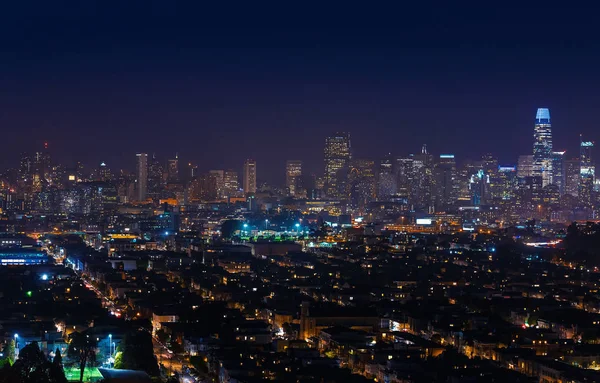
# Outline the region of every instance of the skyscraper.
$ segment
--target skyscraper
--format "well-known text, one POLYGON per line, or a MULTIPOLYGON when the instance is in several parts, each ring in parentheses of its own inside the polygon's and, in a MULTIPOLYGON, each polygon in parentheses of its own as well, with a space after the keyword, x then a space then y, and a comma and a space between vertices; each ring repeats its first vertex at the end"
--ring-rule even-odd
POLYGON ((137 201, 145 201, 147 193, 148 171, 148 157, 146 153, 136 153, 137 159, 136 179, 137 191, 137 201))
POLYGON ((178 156, 177 153, 174 159, 169 159, 168 162, 168 167, 167 172, 168 176, 167 178, 168 182, 179 182, 179 171, 178 156))
POLYGON ((380 161, 378 175, 378 187, 377 194, 378 200, 383 201, 388 200, 390 196, 396 194, 396 187, 397 187, 395 174, 394 176, 393 171, 393 162, 390 153, 380 161))
POLYGON ((592 204, 592 194, 595 178, 595 167, 592 158, 592 151, 594 147, 594 142, 590 141, 583 141, 583 139, 580 135, 580 174, 579 197, 581 201, 584 205, 589 206, 592 204))
POLYGON ((343 195, 343 191, 340 184, 342 180, 340 172, 343 168, 347 170, 350 164, 351 156, 351 151, 350 134, 346 132, 338 132, 331 136, 326 137, 324 153, 325 169, 325 190, 328 197, 339 197, 343 195))
POLYGON ((522 155, 518 157, 517 173, 517 177, 520 178, 530 177, 533 176, 533 172, 534 162, 533 155, 522 155))
POLYGON ((533 176, 542 176, 542 183, 543 187, 553 183, 552 178, 552 135, 549 109, 545 108, 537 108, 536 119, 534 127, 533 163, 533 176))
POLYGON ((286 163, 286 187, 288 191, 289 195, 294 196, 297 194, 299 186, 300 179, 302 174, 302 161, 298 160, 288 160, 286 163))
POLYGON ((239 197, 239 188, 238 173, 232 170, 226 170, 224 173, 223 189, 223 193, 224 197, 239 197))
POLYGON ((257 189, 256 176, 256 161, 251 159, 247 159, 244 164, 243 179, 243 186, 245 194, 251 193, 255 194, 257 189))
POLYGON ((568 194, 577 197, 579 196, 580 174, 580 162, 579 158, 574 158, 565 161, 565 194, 568 194))
POLYGON ((434 172, 436 197, 436 210, 445 210, 455 202, 458 194, 457 189, 458 185, 456 181, 456 162, 453 154, 441 154, 438 162, 435 166, 434 172))
POLYGON ((163 167, 160 161, 156 157, 154 153, 148 165, 148 185, 147 196, 156 200, 161 198, 161 193, 164 188, 163 167))
POLYGON ((424 210, 430 213, 433 213, 433 202, 434 198, 433 193, 433 169, 434 163, 432 155, 428 153, 426 144, 424 144, 421 149, 421 153, 413 155, 413 162, 415 178, 415 202, 414 202, 416 210, 424 210))
POLYGON ((561 196, 565 194, 565 161, 564 156, 566 152, 562 151, 563 152, 552 152, 552 182, 559 188, 559 192, 561 196))
POLYGON ((216 190, 216 195, 220 198, 225 197, 224 192, 224 170, 210 170, 209 173, 210 174, 214 177, 215 186, 216 190))

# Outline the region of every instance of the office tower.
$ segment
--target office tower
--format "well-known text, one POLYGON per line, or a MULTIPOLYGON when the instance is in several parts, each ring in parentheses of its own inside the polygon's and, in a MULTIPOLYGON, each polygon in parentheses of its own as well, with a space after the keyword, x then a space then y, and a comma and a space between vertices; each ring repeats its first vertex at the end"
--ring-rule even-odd
POLYGON ((456 168, 456 162, 453 154, 441 154, 438 162, 435 166, 434 170, 436 206, 436 210, 443 211, 454 204, 457 198, 456 168))
POLYGON ((112 175, 110 170, 106 164, 105 162, 102 162, 98 170, 99 179, 104 182, 108 182, 112 180, 112 175))
POLYGON ((343 193, 343 185, 339 185, 343 182, 341 171, 348 168, 351 160, 351 146, 349 133, 345 132, 339 132, 326 138, 325 143, 324 155, 325 167, 325 191, 328 197, 333 198, 341 197, 343 193))
POLYGON ((521 206, 528 208, 532 208, 540 203, 542 199, 542 176, 528 176, 530 177, 519 178, 519 184, 518 193, 521 206))
POLYGON ((136 197, 138 201, 145 201, 147 196, 148 170, 148 157, 146 153, 136 153, 137 159, 136 177, 137 193, 136 197))
POLYGON ((199 175, 198 172, 198 166, 190 162, 187 167, 185 176, 185 180, 188 181, 193 179, 199 175))
POLYGON ((592 151, 594 147, 594 142, 590 141, 584 141, 580 135, 580 174, 579 197, 580 201, 586 206, 590 206, 592 203, 592 196, 595 178, 595 168, 592 157, 592 151))
POLYGON ((289 196, 296 196, 300 185, 300 181, 302 173, 302 161, 298 160, 288 160, 286 163, 286 186, 289 196))
POLYGON ((225 193, 224 192, 224 174, 225 174, 224 170, 210 170, 208 173, 214 177, 215 186, 216 190, 216 195, 220 198, 226 197, 225 193))
POLYGON ((177 153, 174 159, 168 159, 167 176, 167 181, 170 182, 179 182, 179 170, 178 155, 177 153))
POLYGON ((557 186, 561 196, 565 194, 565 161, 564 156, 566 152, 562 151, 563 152, 552 152, 552 180, 553 184, 557 186))
POLYGON ((164 189, 164 172, 163 167, 154 154, 153 154, 148 167, 148 184, 147 197, 149 197, 156 200, 161 198, 161 194, 164 189))
POLYGON ((517 177, 522 178, 529 177, 533 176, 534 160, 533 155, 520 155, 518 159, 517 172, 517 177))
POLYGON ((489 153, 482 156, 482 167, 484 174, 482 181, 483 193, 481 202, 484 204, 490 204, 494 198, 494 195, 497 194, 497 183, 499 182, 498 177, 498 159, 489 153))
POLYGON ((433 202, 434 198, 433 191, 433 169, 434 165, 433 156, 428 153, 425 143, 422 147, 420 154, 412 155, 414 168, 415 180, 415 187, 414 206, 416 210, 423 210, 432 213, 433 211, 433 202))
POLYGON ((492 191, 493 199, 503 201, 513 201, 516 197, 516 190, 518 186, 517 168, 514 166, 499 166, 497 171, 498 177, 498 182, 494 184, 496 186, 492 191))
POLYGON ((257 184, 256 161, 251 159, 247 159, 244 164, 243 175, 243 187, 246 194, 252 193, 252 194, 256 193, 257 188, 257 184))
POLYGON ((375 165, 374 161, 365 159, 352 159, 350 166, 350 171, 347 178, 348 182, 347 183, 349 189, 347 193, 353 207, 362 208, 368 203, 375 199, 375 176, 374 169, 375 165))
POLYGON ((394 162, 394 172, 396 179, 397 190, 396 194, 400 196, 405 197, 407 201, 412 199, 414 186, 414 160, 411 156, 407 158, 396 158, 394 162))
POLYGON ((565 161, 565 194, 568 194, 577 197, 579 196, 580 174, 580 158, 574 158, 565 161))
POLYGON ((538 108, 536 115, 534 130, 533 161, 534 159, 533 174, 535 176, 541 176, 543 187, 553 183, 552 178, 552 135, 549 109, 545 108, 538 108))
POLYGON ((239 189, 238 173, 232 170, 227 170, 224 172, 223 191, 224 197, 236 197, 240 196, 239 189))
POLYGON ((397 182, 396 177, 393 171, 393 162, 390 153, 386 157, 381 160, 379 166, 378 177, 377 196, 378 200, 383 201, 388 200, 390 196, 396 194, 397 188, 397 182))

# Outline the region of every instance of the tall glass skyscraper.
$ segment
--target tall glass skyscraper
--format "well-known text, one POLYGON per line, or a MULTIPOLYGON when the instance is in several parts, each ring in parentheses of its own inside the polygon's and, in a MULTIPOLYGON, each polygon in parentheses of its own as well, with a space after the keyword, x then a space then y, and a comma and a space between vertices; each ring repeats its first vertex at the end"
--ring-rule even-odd
POLYGON ((566 152, 562 151, 560 152, 552 152, 552 171, 553 183, 558 186, 559 190, 561 196, 565 194, 565 161, 564 156, 566 152))
POLYGON ((351 156, 350 134, 345 132, 339 132, 326 138, 324 151, 325 169, 325 188, 327 196, 335 198, 342 196, 342 190, 341 180, 342 176, 341 171, 349 168, 351 156))
POLYGON ((542 185, 545 186, 553 183, 552 178, 552 137, 550 117, 550 113, 548 108, 538 108, 537 110, 534 131, 533 160, 534 160, 533 175, 542 177, 542 185))
POLYGON ((595 177, 595 167, 592 158, 592 151, 594 147, 594 142, 590 141, 584 141, 580 135, 580 173, 579 196, 581 201, 584 205, 589 206, 592 204, 592 193, 595 177))

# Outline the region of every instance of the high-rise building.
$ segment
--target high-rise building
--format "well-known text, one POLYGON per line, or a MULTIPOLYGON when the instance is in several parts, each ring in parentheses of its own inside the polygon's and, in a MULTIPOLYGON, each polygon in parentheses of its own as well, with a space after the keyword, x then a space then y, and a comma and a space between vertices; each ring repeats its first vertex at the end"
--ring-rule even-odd
POLYGON ((107 182, 112 180, 112 175, 110 169, 106 164, 105 162, 102 162, 98 170, 99 178, 102 181, 107 182))
POLYGON ((552 180, 553 184, 557 186, 559 190, 561 196, 565 194, 565 158, 564 158, 566 151, 558 152, 554 151, 556 152, 552 152, 552 180))
POLYGON ((160 161, 156 157, 154 153, 148 165, 148 184, 147 197, 157 200, 161 198, 161 192, 163 192, 164 186, 164 171, 160 161))
POLYGON ((414 184, 414 160, 411 156, 407 158, 396 158, 394 162, 394 173, 395 173, 397 189, 396 194, 410 200, 413 194, 414 184))
POLYGON ((438 161, 435 166, 434 175, 435 181, 436 211, 444 210, 451 206, 457 200, 457 191, 458 185, 456 181, 456 162, 453 154, 441 154, 438 161))
POLYGON ((168 159, 167 177, 167 181, 170 182, 179 182, 179 168, 178 155, 177 153, 174 159, 168 159))
POLYGON ((256 161, 251 159, 247 159, 244 164, 243 179, 243 189, 246 194, 251 193, 253 194, 256 193, 257 187, 256 161))
POLYGON ((288 160, 286 163, 286 187, 289 195, 294 196, 298 195, 298 190, 300 186, 300 182, 302 174, 302 161, 298 160, 288 160))
POLYGON ((516 197, 516 191, 518 184, 517 170, 515 166, 499 166, 497 171, 498 177, 498 182, 494 184, 496 186, 493 191, 493 195, 494 199, 498 199, 502 201, 513 201, 516 197))
POLYGON ((552 137, 550 115, 549 109, 545 108, 538 108, 536 115, 536 119, 534 127, 534 134, 533 157, 534 164, 533 169, 533 176, 542 176, 542 183, 543 187, 553 183, 552 178, 552 151, 553 147, 552 142, 552 137))
POLYGON ((136 154, 137 158, 136 178, 137 192, 137 201, 145 201, 147 196, 148 170, 148 156, 145 152, 136 154))
POLYGON ((210 169, 209 174, 213 176, 216 190, 216 195, 220 198, 226 197, 224 191, 224 174, 225 174, 224 170, 211 170, 210 169))
POLYGON ((533 155, 522 155, 518 157, 517 172, 517 177, 520 178, 530 177, 533 176, 534 160, 533 155))
POLYGON ((351 157, 351 149, 350 134, 346 132, 338 132, 331 136, 327 137, 326 136, 324 153, 325 169, 325 189, 327 196, 335 198, 343 196, 342 176, 341 171, 349 168, 351 157))
POLYGON ((373 200, 375 196, 375 186, 374 161, 365 159, 352 159, 350 168, 351 169, 348 175, 348 180, 347 184, 349 189, 347 193, 349 197, 352 206, 362 208, 369 202, 373 200))
POLYGON ((565 161, 565 194, 568 194, 577 197, 579 196, 580 174, 580 162, 579 158, 574 158, 565 161))
POLYGON ((389 154, 380 161, 378 175, 378 181, 377 194, 378 200, 383 201, 388 200, 390 196, 396 194, 397 185, 397 181, 393 171, 393 162, 390 154, 389 154))
POLYGON ((414 207, 418 210, 423 210, 432 213, 434 209, 433 208, 434 195, 433 194, 433 186, 434 182, 433 177, 433 171, 434 165, 433 156, 428 153, 426 145, 422 145, 421 152, 422 153, 413 155, 413 160, 415 179, 415 190, 414 207))
POLYGON ((579 196, 580 200, 584 205, 589 206, 592 204, 592 199, 595 177, 595 168, 592 157, 592 151, 594 147, 594 142, 590 141, 583 141, 583 139, 580 135, 580 175, 579 196))
POLYGON ((224 197, 239 197, 239 188, 238 173, 232 170, 227 170, 224 172, 223 191, 224 197))

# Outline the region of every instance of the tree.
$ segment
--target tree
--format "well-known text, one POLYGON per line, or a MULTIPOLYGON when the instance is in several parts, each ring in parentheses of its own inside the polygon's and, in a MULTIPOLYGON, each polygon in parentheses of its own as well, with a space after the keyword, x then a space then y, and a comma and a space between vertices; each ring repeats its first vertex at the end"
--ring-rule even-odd
POLYGON ((16 359, 16 354, 15 347, 16 349, 15 339, 11 339, 11 340, 7 345, 4 352, 6 359, 13 365, 16 359))
POLYGON ((0 371, 0 382, 5 383, 66 383, 67 381, 62 368, 56 368, 53 362, 49 362, 35 341, 25 346, 20 352, 18 360, 12 366, 6 365, 0 371))
POLYGON ((95 337, 83 333, 75 332, 70 335, 70 340, 67 355, 78 362, 80 370, 80 382, 83 382, 84 371, 88 362, 92 363, 95 362, 97 344, 95 337))
POLYGON ((150 333, 143 331, 138 331, 126 334, 119 346, 119 352, 115 360, 114 368, 119 369, 129 369, 145 371, 149 376, 158 376, 160 372, 157 360, 154 354, 152 339, 150 333))

